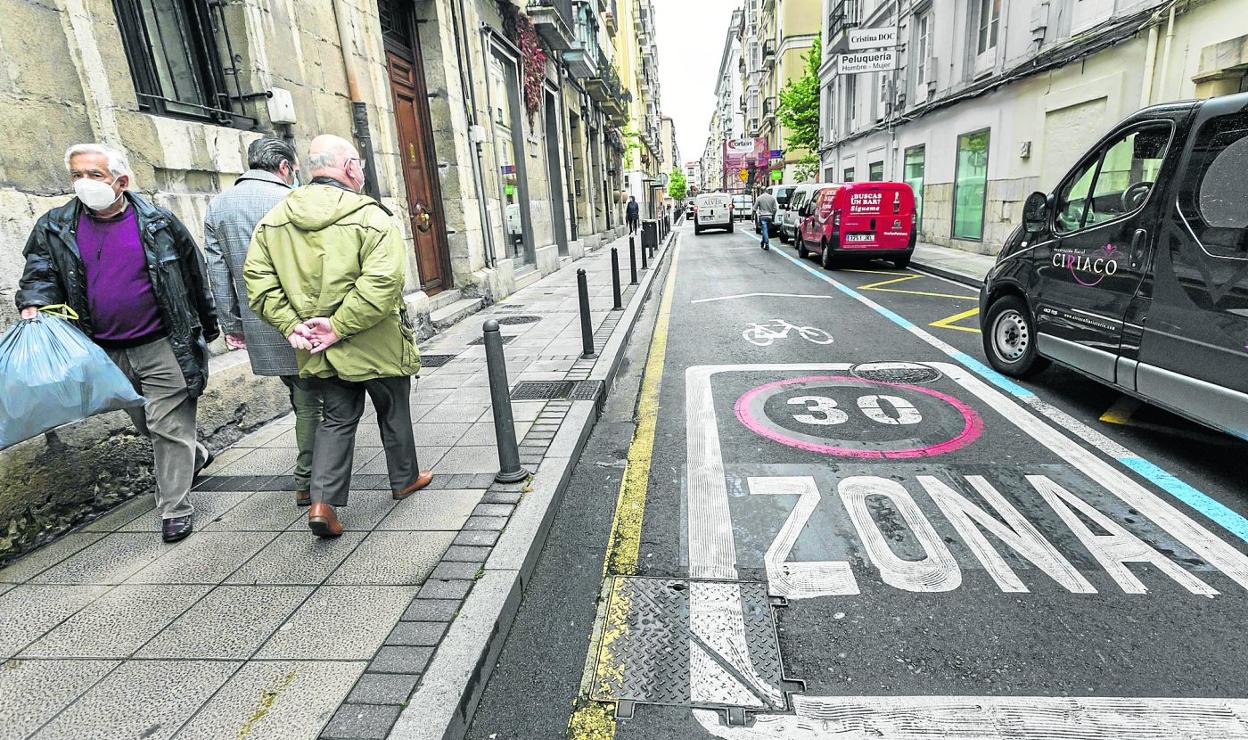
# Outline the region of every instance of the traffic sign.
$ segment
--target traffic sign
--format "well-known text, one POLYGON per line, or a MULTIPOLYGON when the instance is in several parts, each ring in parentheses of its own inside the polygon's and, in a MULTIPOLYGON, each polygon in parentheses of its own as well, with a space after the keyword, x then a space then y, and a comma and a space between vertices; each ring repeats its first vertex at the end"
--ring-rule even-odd
POLYGON ((740 169, 738 173, 738 179, 743 183, 747 181, 749 177, 748 171, 744 169, 740 169))

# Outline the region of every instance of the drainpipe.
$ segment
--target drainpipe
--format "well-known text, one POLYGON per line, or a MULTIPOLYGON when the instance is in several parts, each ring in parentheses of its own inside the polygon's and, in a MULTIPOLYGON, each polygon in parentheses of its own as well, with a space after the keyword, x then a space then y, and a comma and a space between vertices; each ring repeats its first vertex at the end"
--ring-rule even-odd
POLYGON ((1151 25, 1147 39, 1146 56, 1143 81, 1140 96, 1140 108, 1145 107, 1151 104, 1154 73, 1158 40, 1158 29, 1156 25, 1151 25))
POLYGON ((375 199, 380 198, 376 164, 369 126, 366 105, 360 92, 357 70, 354 57, 351 52, 351 34, 348 19, 348 10, 343 0, 334 0, 333 8, 336 18, 337 28, 347 81, 348 93, 351 102, 353 126, 357 147, 364 162, 364 192, 375 199))
POLYGON ((1165 94, 1171 54, 1172 43, 1174 34, 1175 12, 1175 4, 1172 2, 1169 9, 1161 69, 1160 82, 1159 97, 1164 97, 1165 94))
MULTIPOLYGON (((465 10, 463 0, 459 0, 456 4, 451 4, 451 11, 457 58, 457 66, 461 84, 465 91, 464 102, 466 118, 470 127, 479 130, 478 118, 476 112, 476 100, 475 81, 472 71, 471 60, 465 55, 468 44, 464 30, 466 25, 464 20, 465 10)), ((475 158, 472 162, 474 189, 479 207, 486 249, 487 265, 492 268, 498 266, 492 228, 485 196, 485 188, 482 173, 484 167, 482 149, 482 142, 473 141, 470 135, 470 143, 473 147, 475 158)))

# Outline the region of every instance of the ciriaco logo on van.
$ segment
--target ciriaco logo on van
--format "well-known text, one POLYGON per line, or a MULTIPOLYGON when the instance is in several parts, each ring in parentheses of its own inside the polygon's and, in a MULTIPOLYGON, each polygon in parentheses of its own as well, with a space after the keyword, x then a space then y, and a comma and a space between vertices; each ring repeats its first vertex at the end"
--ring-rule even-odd
POLYGON ((1116 249, 1112 243, 1107 243, 1098 250, 1091 252, 1058 249, 1054 252, 1051 262, 1054 267, 1068 269, 1075 280, 1081 285, 1088 287, 1098 286, 1106 277, 1114 276, 1119 268, 1116 249))

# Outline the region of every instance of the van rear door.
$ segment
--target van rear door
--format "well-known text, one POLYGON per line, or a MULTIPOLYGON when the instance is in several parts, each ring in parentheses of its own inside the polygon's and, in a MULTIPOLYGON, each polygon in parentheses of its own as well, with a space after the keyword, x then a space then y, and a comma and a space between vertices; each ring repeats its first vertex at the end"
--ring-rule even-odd
POLYGON ((1124 357, 1125 370, 1133 371, 1137 391, 1162 405, 1175 408, 1244 439, 1248 439, 1248 178, 1248 94, 1207 101, 1199 110, 1177 175, 1176 195, 1167 199, 1153 271, 1151 299, 1144 322, 1137 366, 1124 357))

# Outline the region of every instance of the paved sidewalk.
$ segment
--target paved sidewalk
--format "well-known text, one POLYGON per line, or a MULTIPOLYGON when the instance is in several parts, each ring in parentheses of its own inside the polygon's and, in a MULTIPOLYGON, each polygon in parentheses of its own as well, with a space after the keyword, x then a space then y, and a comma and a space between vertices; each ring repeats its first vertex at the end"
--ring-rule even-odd
POLYGON ((338 511, 347 531, 336 541, 317 540, 307 529, 304 509, 295 508, 290 479, 296 453, 292 417, 274 421, 219 455, 191 496, 197 510, 195 534, 174 546, 161 543, 150 496, 140 496, 0 571, 0 738, 386 738, 490 558, 532 558, 531 545, 544 531, 531 515, 509 530, 512 513, 527 497, 555 495, 592 420, 640 297, 628 283, 628 242, 619 240, 626 311, 612 311, 609 249, 604 247, 437 336, 421 348, 424 367, 413 394, 413 419, 420 463, 436 473, 430 488, 402 502, 392 501, 372 407, 358 433, 350 504, 338 511), (498 465, 480 325, 487 317, 501 320, 513 397, 546 395, 550 400, 516 400, 513 407, 523 463, 536 476, 514 486, 493 483, 498 465), (599 360, 582 360, 576 284, 576 269, 587 270, 599 360), (501 555, 495 547, 505 530, 511 539, 501 555))
POLYGON ((996 262, 996 256, 983 255, 931 244, 921 243, 916 245, 911 264, 915 268, 927 271, 977 288, 982 284, 986 276, 996 262))

